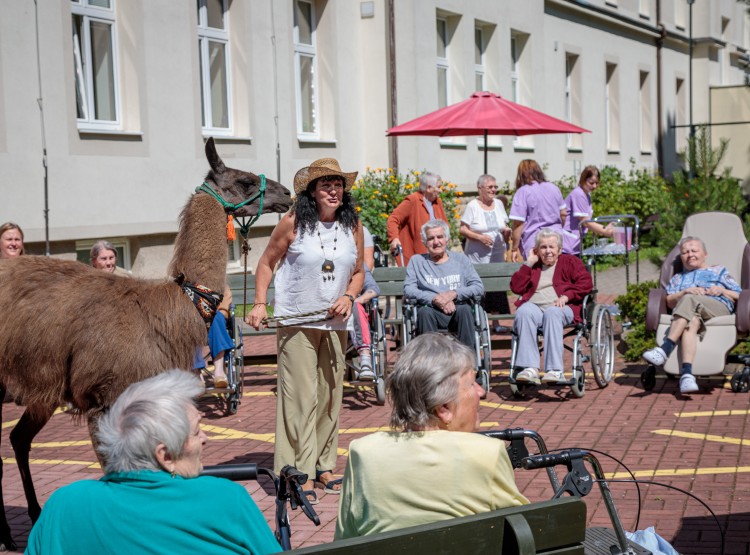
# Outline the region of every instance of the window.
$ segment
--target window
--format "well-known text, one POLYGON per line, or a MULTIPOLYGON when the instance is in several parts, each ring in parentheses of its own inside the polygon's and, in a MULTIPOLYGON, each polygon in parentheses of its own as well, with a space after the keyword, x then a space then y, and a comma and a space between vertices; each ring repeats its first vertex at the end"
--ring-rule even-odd
POLYGON ((511 39, 510 51, 511 57, 511 100, 514 102, 519 102, 519 61, 518 38, 512 34, 511 39))
POLYGON ((448 49, 449 45, 447 20, 443 18, 436 18, 436 25, 437 34, 436 55, 437 79, 438 103, 438 107, 441 108, 447 106, 449 102, 449 72, 448 49))
POLYGON ((642 153, 651 153, 653 148, 652 113, 651 105, 650 84, 649 72, 644 71, 640 71, 640 93, 639 97, 640 101, 640 149, 642 153))
POLYGON ((200 79, 201 91, 202 125, 204 134, 229 135, 232 129, 229 64, 229 39, 226 0, 197 0, 200 79))
MULTIPOLYGON (((529 61, 526 53, 526 49, 530 36, 516 31, 511 31, 510 48, 510 54, 511 100, 517 103, 524 104, 528 102, 530 94, 528 93, 530 85, 528 81, 530 73, 528 66, 529 61)), ((533 138, 529 135, 521 137, 515 137, 513 144, 515 148, 529 149, 533 148, 533 138)))
POLYGON ((650 6, 651 0, 639 0, 639 14, 642 18, 646 19, 650 19, 650 6))
POLYGON ((75 76, 77 119, 79 128, 107 130, 118 130, 120 126, 116 38, 114 0, 71 0, 73 52, 75 76))
POLYGON ((607 150, 612 153, 619 153, 620 146, 619 137, 620 133, 619 112, 619 98, 618 89, 619 85, 618 78, 617 65, 612 63, 606 63, 605 107, 605 132, 607 144, 607 150))
MULTIPOLYGON (((685 80, 678 78, 675 85, 675 97, 676 101, 674 123, 677 126, 683 126, 688 124, 687 111, 686 91, 685 80)), ((688 129, 685 127, 675 127, 675 140, 676 150, 680 150, 687 147, 688 129)))
POLYGON ((480 92, 485 90, 485 86, 484 82, 485 76, 484 57, 485 59, 485 48, 486 48, 483 29, 480 27, 475 27, 475 91, 480 92))
POLYGON ((297 129, 299 136, 305 138, 319 138, 320 134, 318 115, 318 102, 316 76, 317 64, 316 37, 316 16, 313 2, 306 0, 295 0, 294 19, 295 78, 296 90, 297 129))
MULTIPOLYGON (((117 255, 116 265, 127 270, 131 269, 130 253, 129 242, 127 238, 121 237, 116 238, 106 238, 115 248, 117 255)), ((100 239, 75 241, 76 257, 78 261, 88 265, 90 264, 90 251, 93 246, 100 239)))
POLYGON ((674 10, 675 26, 680 29, 684 30, 686 28, 687 10, 687 4, 688 0, 674 0, 674 10))
MULTIPOLYGON (((580 65, 578 62, 579 56, 576 54, 566 53, 565 105, 566 109, 566 121, 580 126, 582 122, 581 73, 580 65)), ((582 139, 581 134, 568 134, 567 141, 567 145, 568 149, 578 151, 582 149, 582 139)))

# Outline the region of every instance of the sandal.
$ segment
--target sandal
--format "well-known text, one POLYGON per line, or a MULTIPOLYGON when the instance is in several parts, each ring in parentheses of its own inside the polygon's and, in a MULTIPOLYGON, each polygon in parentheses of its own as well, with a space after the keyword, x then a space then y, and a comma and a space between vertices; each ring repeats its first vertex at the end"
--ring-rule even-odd
POLYGON ((317 496, 317 492, 314 490, 302 490, 302 494, 309 499, 308 500, 308 501, 310 505, 315 505, 319 504, 319 500, 317 496))
POLYGON ((315 481, 321 484, 325 493, 330 494, 339 495, 341 492, 341 485, 343 481, 343 478, 332 478, 325 481, 325 482, 321 479, 324 474, 330 474, 333 476, 332 470, 325 470, 323 471, 316 471, 316 479, 315 481), (335 486, 339 486, 337 490, 335 486))

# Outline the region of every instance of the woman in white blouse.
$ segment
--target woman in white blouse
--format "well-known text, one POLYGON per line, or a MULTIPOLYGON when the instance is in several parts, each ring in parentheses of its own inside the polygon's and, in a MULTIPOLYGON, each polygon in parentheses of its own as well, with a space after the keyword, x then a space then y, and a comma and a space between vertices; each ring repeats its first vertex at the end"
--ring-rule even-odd
POLYGON ((503 203, 495 197, 497 189, 496 179, 490 175, 482 175, 477 180, 478 198, 469 202, 462 216, 459 231, 460 235, 466 239, 464 252, 474 264, 504 261, 505 245, 510 233, 507 214, 503 203))
MULTIPOLYGON (((484 174, 477 179, 478 198, 468 203, 462 216, 459 231, 460 235, 465 239, 464 252, 474 264, 497 262, 504 262, 505 258, 506 243, 509 239, 511 231, 508 225, 509 220, 503 203, 495 197, 497 186, 496 180, 493 176, 484 174)), ((484 307, 487 312, 506 314, 510 312, 506 293, 488 293, 485 299, 484 307)), ((495 332, 500 333, 508 331, 504 326, 495 326, 495 332)))

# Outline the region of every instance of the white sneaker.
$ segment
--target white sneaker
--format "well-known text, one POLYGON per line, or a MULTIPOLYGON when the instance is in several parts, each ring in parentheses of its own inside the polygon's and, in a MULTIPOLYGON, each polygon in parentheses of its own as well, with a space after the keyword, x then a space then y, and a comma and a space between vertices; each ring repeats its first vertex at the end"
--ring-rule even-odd
POLYGON ((556 383, 564 380, 564 375, 563 371, 555 370, 549 370, 551 371, 546 371, 542 379, 543 382, 548 383, 556 383))
POLYGON ((692 374, 685 374, 680 377, 680 392, 683 394, 698 392, 699 388, 697 382, 695 378, 692 374))
POLYGON ((358 378, 361 381, 371 381, 375 379, 375 375, 372 369, 371 363, 368 357, 367 359, 360 359, 360 368, 358 378))
POLYGON ((535 368, 525 368, 516 375, 515 379, 516 381, 532 383, 536 385, 540 385, 541 383, 539 376, 539 370, 535 368))
POLYGON ((654 348, 647 351, 642 354, 642 358, 652 365, 657 366, 663 366, 666 362, 668 357, 662 348, 658 346, 654 348))

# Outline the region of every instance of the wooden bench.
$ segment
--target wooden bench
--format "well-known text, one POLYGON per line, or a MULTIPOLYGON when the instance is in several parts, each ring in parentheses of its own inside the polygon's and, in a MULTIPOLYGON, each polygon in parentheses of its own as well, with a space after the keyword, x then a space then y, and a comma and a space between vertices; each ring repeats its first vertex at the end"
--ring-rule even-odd
POLYGON ((503 509, 481 514, 458 518, 315 546, 298 549, 289 552, 301 555, 324 554, 334 555, 417 554, 466 555, 516 555, 549 554, 561 555, 584 554, 584 542, 586 534, 586 505, 580 498, 568 497, 562 499, 503 509))
MULTIPOLYGON (((386 268, 374 268, 373 276, 381 291, 380 298, 391 297, 391 305, 388 317, 384 319, 386 326, 395 326, 400 327, 403 322, 402 317, 403 295, 403 284, 407 269, 400 267, 390 267, 386 268)), ((491 263, 475 265, 475 268, 484 285, 485 292, 509 292, 511 276, 520 268, 521 263, 491 263)), ((488 320, 492 321, 512 319, 514 314, 488 314, 488 320)), ((380 306, 386 306, 382 302, 380 306)))

